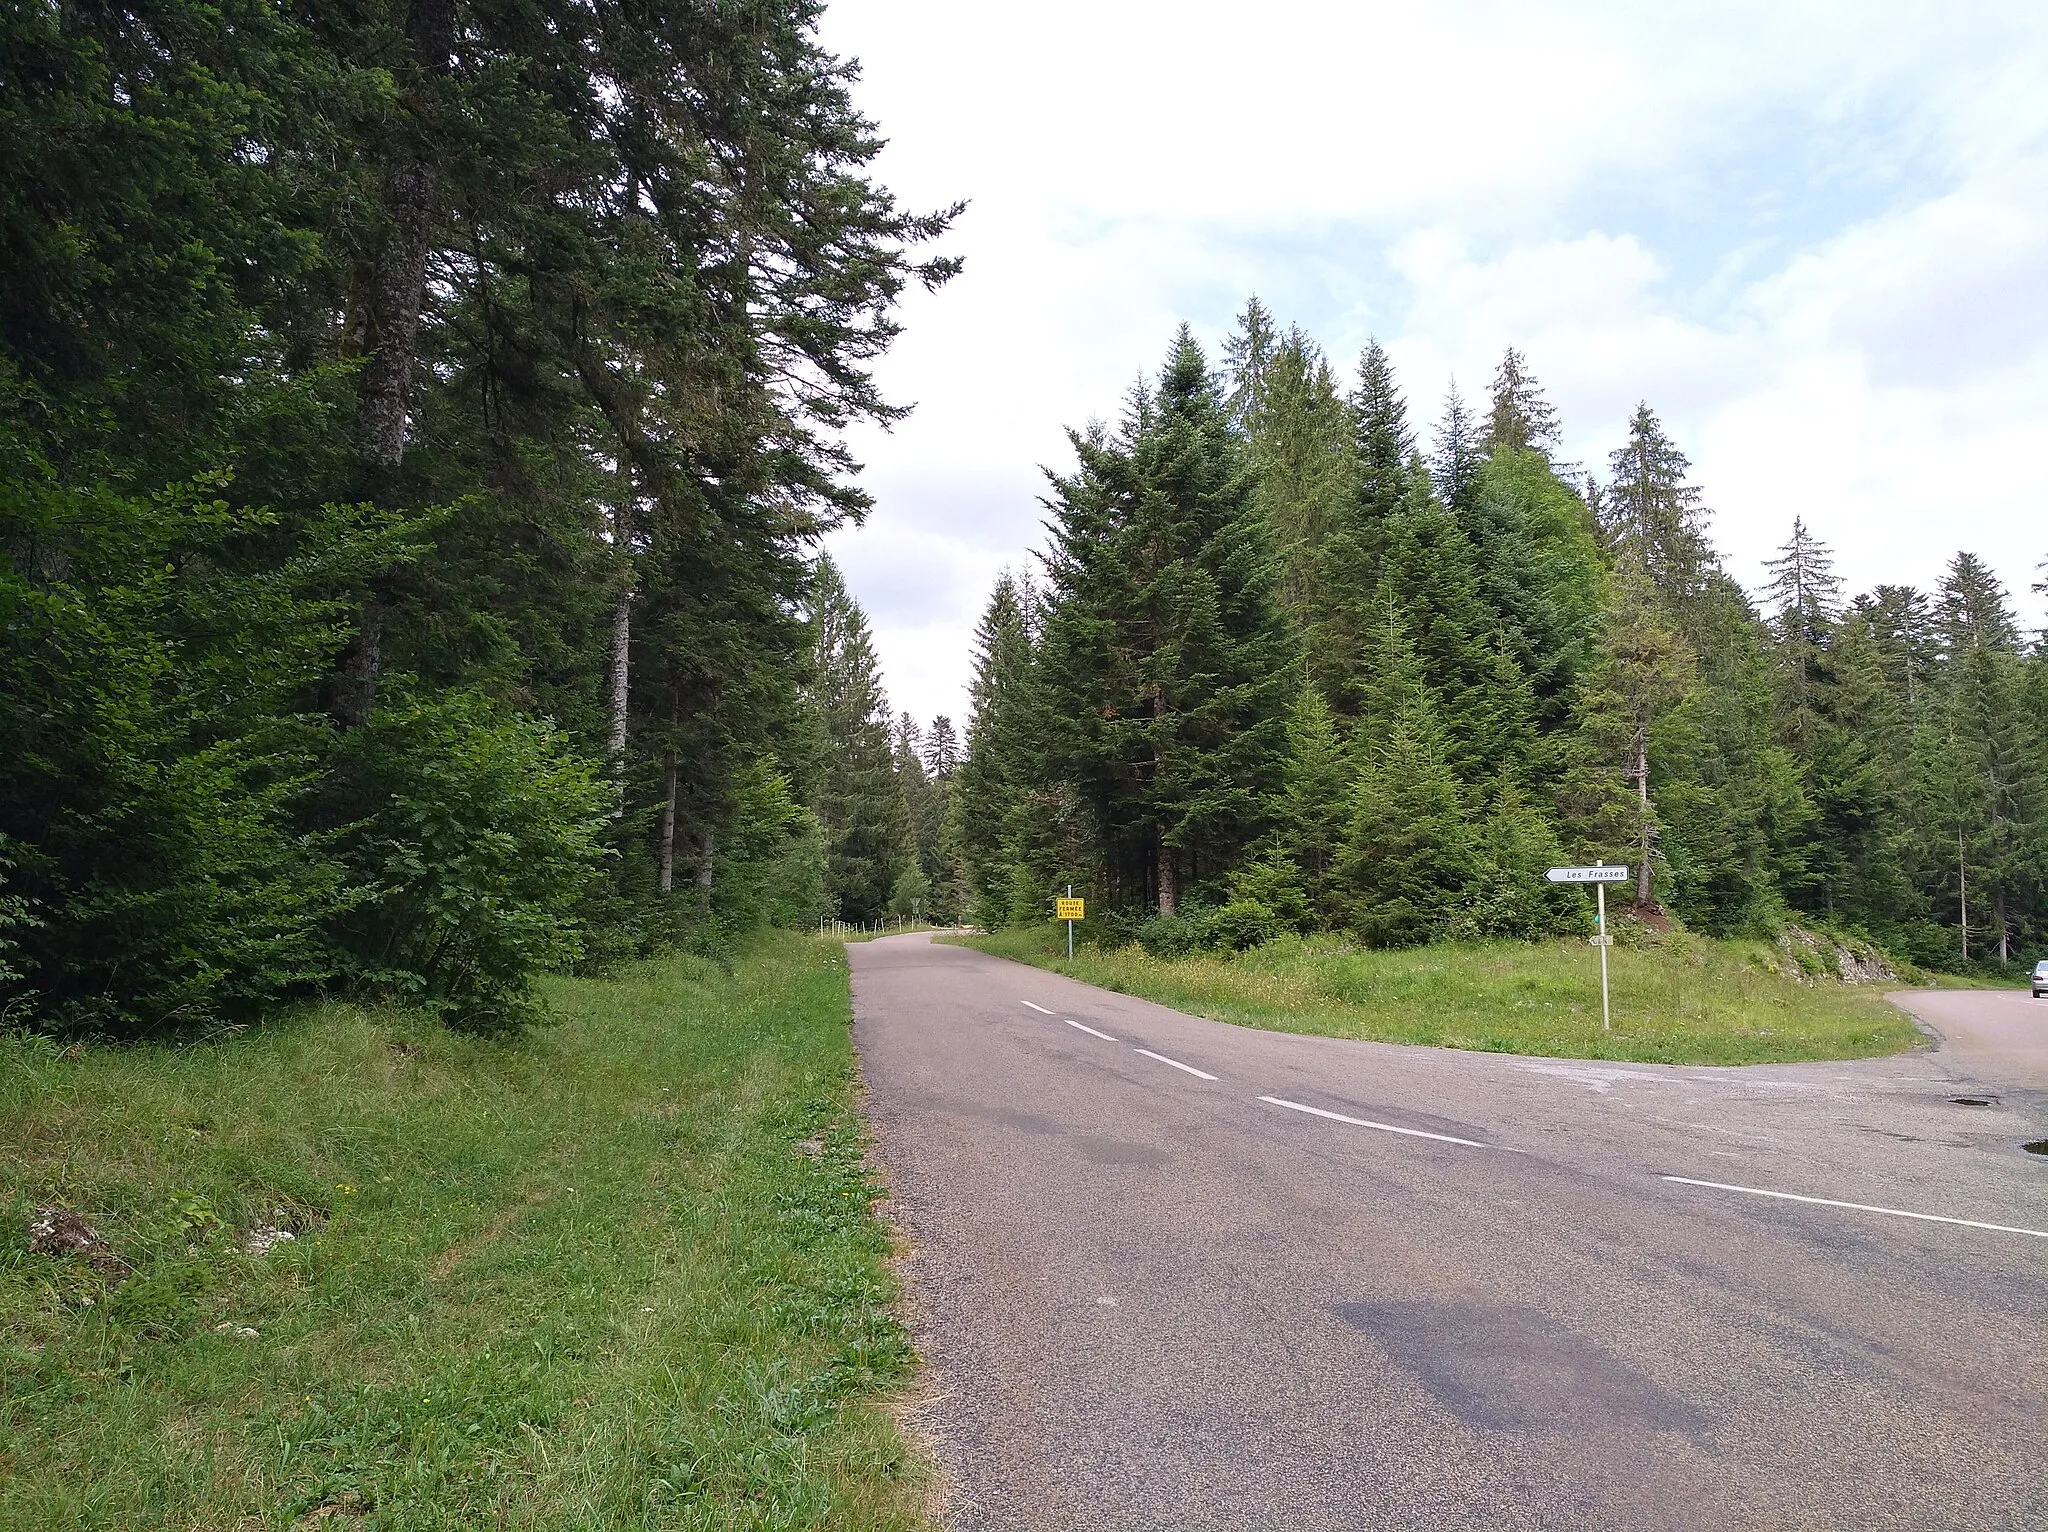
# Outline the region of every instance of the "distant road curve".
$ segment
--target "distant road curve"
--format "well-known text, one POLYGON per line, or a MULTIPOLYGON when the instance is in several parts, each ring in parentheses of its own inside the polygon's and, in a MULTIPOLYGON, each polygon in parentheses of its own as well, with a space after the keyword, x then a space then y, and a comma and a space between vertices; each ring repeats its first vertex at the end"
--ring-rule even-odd
POLYGON ((1987 1083, 2048 1092, 2048 997, 2036 1001, 2027 990, 1935 990, 1896 991, 1887 998, 1941 1036, 1943 1053, 1961 1072, 1987 1083))

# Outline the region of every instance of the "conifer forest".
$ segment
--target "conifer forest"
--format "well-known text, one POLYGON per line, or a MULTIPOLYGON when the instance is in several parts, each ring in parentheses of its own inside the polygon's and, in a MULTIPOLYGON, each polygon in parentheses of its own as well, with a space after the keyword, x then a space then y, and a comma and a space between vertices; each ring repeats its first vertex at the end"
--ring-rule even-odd
POLYGON ((1484 398, 1447 397, 1427 422, 1376 343, 1350 372, 1253 300, 1215 357, 1184 328, 1114 422, 1071 432, 1072 459, 1048 468, 1045 548, 992 590, 976 638, 971 718, 921 721, 891 709, 868 620, 820 541, 870 508, 841 432, 902 413, 873 380, 907 284, 944 285, 953 208, 904 208, 871 172, 880 134, 851 104, 852 70, 818 44, 816 2, 616 7, 153 0, 123 7, 10 6, 0 24, 0 1014, 6 1025, 125 1038, 231 1025, 287 999, 340 992, 406 1000, 473 1030, 513 1027, 532 1010, 534 977, 682 945, 718 953, 751 927, 904 917, 992 926, 1043 919, 1068 883, 1092 899, 1087 938, 1181 951, 1329 931, 1372 946, 1585 933, 1586 899, 1541 879, 1557 861, 1628 862, 1633 916, 1718 934, 1766 934, 1792 919, 1860 934, 1923 966, 2010 965, 2048 945, 2048 641, 2020 630, 2008 591, 1967 551, 1912 586, 1848 593, 1794 505, 1767 585, 1746 591, 1716 555, 1706 492, 1647 403, 1606 463, 1560 462, 1560 425, 1525 357, 1508 348, 1484 398))
POLYGON ((977 920, 1040 920, 1058 886, 1083 884, 1107 907, 1093 934, 1166 952, 1250 946, 1289 931, 1336 931, 1373 946, 1591 931, 1584 895, 1545 883, 1547 866, 1605 859, 1634 869, 1623 917, 1726 936, 1772 936, 1791 920, 1858 935, 1932 968, 2011 964, 2048 943, 2048 641, 2019 632, 2007 592, 1977 557, 1962 551, 1922 589, 1891 584, 1850 596, 1795 508, 1763 589, 1746 592, 1718 560, 1704 491, 1649 404, 1635 409, 1625 443, 1594 469, 1557 460, 1561 425, 1523 355, 1508 347, 1484 400, 1448 395, 1425 441, 1384 350, 1370 343, 1350 376, 1254 299, 1213 362, 1184 328, 1115 424, 1071 433, 1073 462, 1050 474, 1042 564, 998 581, 981 622, 966 754, 952 782, 958 855, 977 920))

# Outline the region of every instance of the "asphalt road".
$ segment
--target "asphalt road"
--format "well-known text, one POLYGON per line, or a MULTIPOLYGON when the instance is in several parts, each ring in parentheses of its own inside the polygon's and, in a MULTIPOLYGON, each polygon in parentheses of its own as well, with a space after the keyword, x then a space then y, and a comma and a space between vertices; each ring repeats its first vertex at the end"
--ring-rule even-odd
POLYGON ((2022 1528, 2048 1528, 2048 1162, 2020 1149, 2048 1132, 2048 1094, 1970 1076, 1952 1051, 1874 1061, 1723 1070, 1583 1064, 1308 1038, 1232 1028, 916 936, 851 945, 856 1031, 881 1158, 906 1240, 914 1326, 930 1382, 913 1417, 936 1441, 953 1528, 2022 1528))
POLYGON ((2027 990, 1915 990, 1896 993, 1889 998, 1941 1035, 1945 1050, 1959 1072, 1997 1084, 2013 1085, 2048 1095, 2048 998, 2035 1000, 2027 990))

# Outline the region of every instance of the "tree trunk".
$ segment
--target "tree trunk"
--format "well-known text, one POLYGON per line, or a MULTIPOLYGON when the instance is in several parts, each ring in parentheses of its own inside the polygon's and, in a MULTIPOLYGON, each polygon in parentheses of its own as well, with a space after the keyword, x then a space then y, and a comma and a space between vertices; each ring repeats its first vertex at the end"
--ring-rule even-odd
POLYGON ((345 728, 358 727, 368 722, 374 704, 381 668, 381 636, 384 610, 376 600, 369 599, 359 608, 355 633, 340 656, 330 692, 329 712, 335 723, 345 728))
POLYGON ((1639 907, 1647 909, 1651 902, 1651 849, 1653 840, 1650 801, 1647 783, 1647 727, 1637 733, 1634 769, 1639 791, 1639 818, 1637 887, 1636 900, 1639 907))
POLYGON ((714 882, 716 843, 714 831, 708 828, 703 831, 700 847, 700 856, 696 879, 697 886, 708 891, 714 882))
POLYGON ((608 758, 615 775, 623 776, 628 720, 632 587, 630 582, 619 591, 615 605, 609 667, 610 727, 608 743, 608 758))
POLYGON ((665 758, 663 810, 660 821, 658 853, 659 878, 658 885, 660 894, 667 895, 673 891, 675 852, 675 829, 678 783, 678 766, 672 750, 665 758))
MULTIPOLYGON (((449 74, 455 27, 453 0, 412 0, 406 29, 418 75, 406 93, 406 118, 385 169, 385 193, 389 230, 371 273, 366 332, 366 355, 359 381, 358 425, 368 498, 384 509, 396 508, 401 496, 400 470, 408 436, 410 382, 416 361, 418 329, 439 198, 439 179, 423 123, 427 103, 420 99, 419 85, 449 74)), ((381 677, 381 637, 384 613, 375 589, 361 608, 356 634, 338 662, 330 710, 336 722, 347 728, 368 722, 381 677)))
MULTIPOLYGON (((1172 916, 1177 911, 1178 893, 1173 847, 1168 843, 1163 824, 1159 831, 1156 860, 1158 908, 1161 916, 1172 916)), ((1155 689, 1150 700, 1150 712, 1155 724, 1151 761, 1153 790, 1156 794, 1163 771, 1163 761, 1158 742, 1158 721, 1164 718, 1167 712, 1162 693, 1155 689)))
POLYGON ((1967 892, 1967 868, 1962 833, 1958 832, 1958 859, 1960 914, 1962 959, 1967 962, 1969 958, 1969 926, 1967 892))

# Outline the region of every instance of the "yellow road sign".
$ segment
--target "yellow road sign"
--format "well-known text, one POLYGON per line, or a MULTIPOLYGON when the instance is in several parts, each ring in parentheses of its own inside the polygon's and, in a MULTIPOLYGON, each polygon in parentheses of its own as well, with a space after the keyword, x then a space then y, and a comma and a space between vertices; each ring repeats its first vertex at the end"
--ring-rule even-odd
POLYGON ((1085 918, 1085 900, 1081 898, 1056 898, 1056 919, 1064 921, 1071 920, 1080 920, 1085 918))

